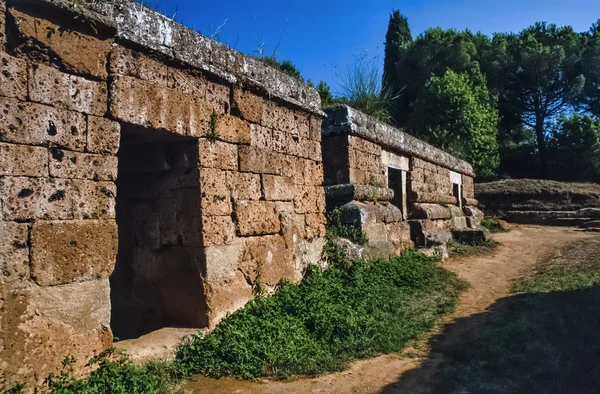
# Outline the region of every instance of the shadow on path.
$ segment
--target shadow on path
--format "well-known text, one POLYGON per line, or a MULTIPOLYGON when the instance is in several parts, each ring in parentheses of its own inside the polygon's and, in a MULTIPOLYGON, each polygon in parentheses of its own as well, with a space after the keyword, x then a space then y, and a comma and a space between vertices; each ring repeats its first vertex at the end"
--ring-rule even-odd
POLYGON ((381 392, 385 394, 416 393, 503 393, 574 393, 583 394, 600 392, 600 287, 583 290, 517 295, 500 299, 483 313, 460 319, 448 324, 443 332, 432 340, 432 351, 430 357, 419 368, 406 372, 399 381, 384 388, 381 392))

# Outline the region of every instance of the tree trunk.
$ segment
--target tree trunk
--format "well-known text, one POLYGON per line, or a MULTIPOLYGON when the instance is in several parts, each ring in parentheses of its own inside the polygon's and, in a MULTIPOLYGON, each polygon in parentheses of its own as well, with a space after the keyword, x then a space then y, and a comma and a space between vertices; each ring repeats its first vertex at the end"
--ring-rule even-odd
POLYGON ((548 174, 547 171, 547 147, 545 138, 544 127, 544 117, 537 115, 536 118, 536 128, 535 128, 538 147, 538 153, 540 168, 540 179, 546 179, 548 174))

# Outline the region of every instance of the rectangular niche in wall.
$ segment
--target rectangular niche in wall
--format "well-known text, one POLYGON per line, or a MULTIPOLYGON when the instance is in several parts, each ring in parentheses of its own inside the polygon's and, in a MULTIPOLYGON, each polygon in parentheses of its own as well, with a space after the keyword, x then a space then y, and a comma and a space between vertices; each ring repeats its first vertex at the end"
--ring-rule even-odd
POLYGON ((134 338, 164 327, 206 327, 206 305, 203 286, 204 264, 202 256, 199 177, 198 162, 198 143, 196 139, 177 136, 170 133, 130 126, 124 126, 122 130, 117 188, 117 222, 119 229, 119 248, 115 270, 111 277, 112 329, 115 336, 124 339, 134 338))
POLYGON ((407 172, 409 168, 409 160, 405 157, 396 155, 390 152, 384 151, 382 153, 382 162, 386 167, 388 187, 394 191, 394 196, 392 203, 402 211, 403 219, 407 219, 408 214, 407 209, 407 203, 406 196, 407 192, 406 179, 407 172))
POLYGON ((450 181, 452 182, 453 188, 453 195, 456 200, 456 205, 460 208, 462 209, 462 178, 461 174, 451 171, 450 174, 450 181))

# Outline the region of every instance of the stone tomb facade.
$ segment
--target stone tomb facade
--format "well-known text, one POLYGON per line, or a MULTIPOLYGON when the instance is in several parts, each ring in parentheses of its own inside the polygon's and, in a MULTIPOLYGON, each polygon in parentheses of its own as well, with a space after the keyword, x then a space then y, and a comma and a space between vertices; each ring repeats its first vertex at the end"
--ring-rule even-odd
POLYGON ((471 165, 401 131, 378 121, 347 106, 340 106, 326 111, 328 116, 323 125, 323 138, 324 178, 328 210, 340 209, 342 223, 360 226, 369 239, 368 245, 358 251, 359 255, 369 258, 386 257, 399 254, 404 249, 415 246, 425 248, 429 252, 446 256, 446 243, 453 237, 468 240, 482 238, 485 234, 478 229, 483 213, 476 208, 477 202, 474 198, 473 170, 471 165))
POLYGON ((164 326, 213 327, 227 314, 243 306, 251 298, 258 271, 265 286, 274 287, 280 279, 299 281, 307 264, 319 262, 324 241, 325 207, 321 146, 322 113, 317 91, 250 58, 208 39, 139 4, 122 1, 75 2, 58 0, 0 0, 0 370, 12 381, 39 380, 58 369, 65 355, 74 355, 82 366, 92 354, 112 345, 113 335, 130 339, 164 326))

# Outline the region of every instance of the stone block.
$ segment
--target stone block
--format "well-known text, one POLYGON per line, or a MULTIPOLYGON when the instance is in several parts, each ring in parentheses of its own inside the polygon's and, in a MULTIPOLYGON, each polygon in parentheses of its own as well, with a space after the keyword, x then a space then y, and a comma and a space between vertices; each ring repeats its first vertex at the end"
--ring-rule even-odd
POLYGON ((84 151, 86 142, 86 125, 85 116, 76 112, 66 111, 39 104, 21 102, 15 99, 0 98, 0 141, 33 145, 59 145, 68 149, 79 151, 84 151))
POLYGON ((327 221, 325 215, 322 213, 309 213, 305 215, 306 231, 306 236, 309 241, 315 238, 325 237, 325 225, 327 221))
POLYGON ((243 146, 239 148, 239 170, 242 172, 248 172, 266 174, 281 175, 282 171, 282 159, 285 156, 277 153, 248 146, 243 146))
POLYGON ((230 112, 230 105, 231 87, 217 82, 206 81, 206 93, 205 100, 214 111, 218 113, 224 113, 226 114, 230 112))
POLYGON ((338 185, 326 186, 325 189, 327 199, 333 201, 374 201, 378 202, 391 201, 394 197, 394 192, 392 189, 381 187, 377 187, 369 185, 339 184, 338 185))
POLYGON ((306 139, 301 140, 302 144, 302 152, 298 156, 312 160, 322 162, 322 156, 321 145, 319 142, 306 139))
POLYGON ((267 150, 273 150, 273 132, 271 129, 255 124, 251 124, 250 127, 251 134, 251 138, 250 145, 255 148, 267 150))
POLYGON ((48 176, 48 151, 46 148, 23 145, 0 143, 0 175, 24 176, 37 177, 48 176))
MULTIPOLYGON (((411 184, 406 186, 410 189, 407 193, 407 198, 408 202, 418 203, 437 204, 455 204, 457 201, 457 199, 451 195, 434 192, 427 192, 415 191, 414 188, 414 183, 411 182, 411 184), (410 190, 412 188, 413 190, 410 190)), ((433 189, 437 188, 434 184, 433 189)))
POLYGON ((316 141, 321 142, 322 138, 321 137, 322 118, 320 116, 316 115, 311 115, 309 121, 309 139, 316 141))
POLYGON ((72 23, 69 27, 57 25, 45 18, 38 18, 12 9, 8 10, 15 21, 14 28, 24 42, 19 49, 25 53, 29 50, 49 52, 53 53, 55 57, 59 58, 64 67, 75 74, 88 75, 101 79, 106 79, 107 75, 106 61, 114 38, 105 36, 97 31, 93 34, 88 34, 74 29, 72 23))
POLYGON ((117 191, 116 185, 112 182, 100 182, 85 180, 72 180, 73 190, 73 215, 74 219, 114 219, 116 214, 116 201, 115 199, 117 191))
POLYGON ((225 216, 231 214, 231 201, 230 192, 227 186, 227 172, 214 169, 202 169, 200 173, 200 185, 201 207, 202 215, 215 216, 225 216))
POLYGON ((396 247, 395 255, 399 255, 402 251, 414 247, 414 243, 411 238, 410 227, 408 223, 404 222, 399 222, 397 223, 391 223, 386 225, 387 237, 390 242, 396 247))
POLYGON ((214 110, 201 98, 193 95, 187 95, 179 91, 145 81, 124 76, 117 75, 111 84, 110 93, 110 106, 109 110, 113 118, 126 122, 150 128, 165 130, 176 134, 199 137, 207 135, 210 131, 210 124, 211 116, 214 110))
POLYGON ((324 179, 323 163, 311 160, 303 160, 304 165, 304 169, 303 173, 304 177, 302 184, 309 185, 319 186, 323 185, 324 179))
POLYGON ((298 135, 295 115, 293 110, 280 106, 279 104, 272 101, 264 101, 261 123, 261 125, 272 129, 277 130, 290 134, 298 135))
POLYGON ((235 237, 235 228, 231 216, 203 216, 202 221, 202 234, 203 246, 228 245, 234 241, 235 237))
POLYGON ((264 100, 260 97, 247 90, 237 87, 233 90, 233 106, 240 114, 242 118, 254 123, 260 123, 262 118, 263 112, 264 100))
POLYGON ((294 201, 295 209, 296 213, 302 214, 309 213, 324 212, 325 202, 325 193, 323 187, 313 186, 305 186, 297 186, 294 201))
POLYGON ((302 138, 306 139, 310 138, 310 115, 306 113, 300 112, 296 112, 295 115, 297 134, 302 138))
POLYGON ((198 142, 198 151, 199 165, 204 168, 214 168, 224 170, 228 170, 237 171, 238 167, 238 156, 237 145, 226 143, 219 141, 211 141, 204 139, 200 139, 198 142))
POLYGON ((231 198, 235 200, 258 200, 262 198, 261 178, 259 174, 244 173, 236 172, 227 172, 227 181, 228 187, 231 191, 231 198))
MULTIPOLYGON (((27 66, 26 62, 20 59, 10 56, 3 52, 3 49, 0 45, 0 85, 2 88, 0 91, 0 96, 10 97, 25 100, 27 95, 27 66)), ((4 35, 2 30, 0 36, 4 35)))
POLYGON ((272 175, 262 175, 262 188, 265 200, 278 201, 291 201, 294 199, 296 192, 296 188, 292 178, 272 175))
POLYGON ((463 212, 465 216, 469 217, 482 218, 484 217, 484 213, 480 210, 478 208, 471 206, 465 206, 467 207, 463 207, 463 212))
POLYGON ((167 86, 169 87, 190 95, 196 95, 200 97, 206 97, 207 89, 207 82, 200 72, 193 70, 183 70, 176 68, 169 67, 168 69, 167 86))
POLYGON ((4 51, 5 50, 6 38, 6 26, 5 21, 6 7, 5 0, 0 0, 0 51, 4 51))
POLYGON ((443 206, 436 204, 413 204, 410 214, 410 219, 428 219, 432 220, 443 219, 450 219, 452 216, 451 211, 447 208, 443 206))
POLYGON ((228 115, 223 115, 218 118, 215 131, 217 139, 231 143, 242 144, 251 144, 251 129, 249 123, 237 117, 228 115))
POLYGON ((208 246, 204 248, 204 258, 207 263, 206 270, 206 281, 210 283, 218 281, 227 278, 234 278, 239 271, 242 253, 246 239, 238 238, 227 245, 208 246))
POLYGON ((296 273, 292 261, 292 250, 288 248, 283 237, 279 235, 269 235, 265 236, 248 238, 245 243, 240 262, 241 268, 246 276, 252 281, 256 280, 258 266, 260 265, 261 275, 261 282, 265 285, 273 287, 283 278, 292 281, 296 278, 296 273))
POLYGON ((158 84, 167 87, 170 85, 169 76, 170 76, 168 68, 165 63, 153 59, 139 52, 118 45, 113 48, 110 54, 109 63, 109 71, 112 73, 135 78, 158 84))
POLYGON ((451 220, 451 227, 452 229, 461 230, 465 229, 468 227, 467 218, 465 217, 453 217, 451 220))
POLYGON ((279 218, 279 214, 276 203, 264 201, 250 201, 242 200, 235 203, 235 214, 237 221, 238 232, 241 236, 275 234, 281 231, 281 224, 279 218))
POLYGON ((355 184, 370 185, 386 185, 387 180, 385 176, 383 169, 378 173, 374 173, 355 168, 350 168, 348 174, 349 172, 349 183, 355 184))
POLYGON ((206 300, 208 307, 208 325, 209 329, 213 329, 221 320, 229 314, 243 307, 249 301, 253 298, 253 287, 241 271, 236 271, 234 276, 212 281, 207 281, 205 285, 206 300))
POLYGON ((57 178, 80 179, 88 179, 98 181, 115 181, 117 178, 118 164, 118 160, 116 156, 107 156, 96 154, 81 153, 64 150, 57 148, 50 148, 49 153, 49 168, 50 176, 57 178))
POLYGON ((73 219, 73 194, 72 181, 64 179, 16 177, 0 177, 0 198, 2 202, 2 212, 5 220, 20 220, 42 219, 46 220, 67 219, 73 219))
POLYGON ((456 241, 460 243, 472 245, 481 243, 487 241, 487 235, 485 230, 481 229, 465 229, 461 230, 452 230, 452 236, 456 241))
POLYGON ((0 364, 8 377, 20 381, 37 381, 51 373, 59 373, 61 362, 68 354, 77 360, 73 368, 82 371, 90 357, 111 346, 113 337, 110 328, 110 287, 108 278, 85 282, 68 284, 63 286, 35 287, 25 290, 15 291, 5 299, 1 313, 2 321, 0 364))
POLYGON ((379 145, 376 144, 356 136, 348 136, 348 144, 349 150, 354 150, 376 156, 381 157, 382 149, 379 145))
POLYGON ((93 115, 102 116, 106 113, 108 94, 106 83, 88 80, 81 77, 64 73, 52 67, 37 64, 29 68, 29 94, 31 101, 54 106, 60 108, 93 115))
POLYGON ((114 155, 119 151, 121 125, 119 123, 105 118, 92 116, 88 116, 87 123, 87 146, 86 151, 92 153, 96 153, 114 155))
POLYGON ((31 276, 39 286, 51 286, 70 283, 76 281, 83 281, 102 278, 108 278, 112 272, 116 261, 118 238, 116 221, 110 220, 96 221, 88 220, 82 221, 41 221, 33 223, 31 234, 31 276))
POLYGON ((29 283, 30 272, 29 271, 29 264, 28 225, 23 223, 10 222, 0 221, 0 272, 1 276, 0 283, 4 284, 8 290, 23 288, 29 283))
POLYGON ((273 143, 271 149, 277 152, 282 153, 289 155, 294 156, 304 157, 303 144, 303 140, 297 136, 278 130, 273 130, 272 135, 273 136, 272 141, 273 143))

